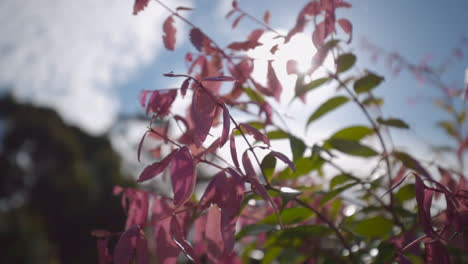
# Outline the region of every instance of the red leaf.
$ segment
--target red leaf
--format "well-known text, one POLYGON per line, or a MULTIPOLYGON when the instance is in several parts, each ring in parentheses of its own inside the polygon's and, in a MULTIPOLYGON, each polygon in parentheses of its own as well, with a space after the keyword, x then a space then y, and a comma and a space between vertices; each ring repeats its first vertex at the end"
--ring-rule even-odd
POLYGON ((236 168, 240 168, 237 156, 236 145, 235 141, 235 137, 234 133, 231 133, 230 140, 230 150, 232 159, 236 168))
POLYGON ((243 12, 242 14, 237 17, 234 21, 232 25, 232 29, 234 29, 238 25, 240 21, 245 15, 243 12))
POLYGON ((193 262, 196 258, 195 252, 194 251, 192 247, 189 243, 185 238, 183 230, 180 226, 179 221, 178 221, 176 216, 172 216, 171 219, 170 226, 170 230, 172 237, 173 242, 178 246, 189 260, 193 262))
POLYGON ((319 15, 322 10, 320 3, 313 1, 315 2, 310 2, 305 6, 301 12, 302 14, 306 14, 310 16, 315 16, 319 15))
POLYGON ((253 136, 256 140, 261 141, 268 145, 270 145, 269 139, 262 133, 260 131, 253 127, 247 124, 243 123, 241 123, 240 126, 249 134, 253 136))
POLYGON ((139 235, 136 240, 136 264, 146 264, 150 263, 149 259, 150 259, 149 255, 147 239, 146 238, 144 235, 144 234, 140 229, 139 235))
POLYGON ((267 82, 268 87, 272 92, 273 95, 278 102, 280 101, 280 96, 282 92, 282 86, 274 70, 272 65, 272 61, 269 61, 268 63, 267 82))
POLYGON ((146 7, 149 1, 150 0, 135 0, 133 14, 136 15, 146 7))
POLYGON ((242 161, 247 177, 252 178, 256 178, 256 174, 252 164, 250 161, 248 154, 248 151, 250 150, 245 150, 242 156, 242 161))
POLYGON ((430 208, 432 200, 432 191, 426 189, 426 187, 423 182, 421 178, 417 175, 416 176, 415 187, 416 199, 418 207, 418 213, 420 222, 422 225, 425 233, 431 237, 435 237, 435 233, 432 227, 431 221, 430 208))
POLYGON ((217 206, 214 205, 209 208, 207 219, 205 233, 206 242, 207 246, 207 255, 209 262, 214 263, 220 263, 224 249, 224 244, 223 239, 221 233, 221 212, 217 206))
POLYGON ((282 153, 274 151, 271 151, 270 154, 271 154, 285 163, 295 172, 296 170, 294 163, 285 155, 282 153))
POLYGON ((132 259, 133 251, 132 238, 138 236, 139 234, 139 228, 135 226, 134 226, 123 233, 120 237, 118 242, 114 249, 113 256, 113 260, 115 264, 129 264, 132 259))
POLYGON ((236 81, 236 79, 232 77, 228 76, 214 76, 210 77, 206 77, 201 80, 202 81, 216 81, 227 82, 236 81))
POLYGON ((195 185, 196 179, 194 162, 189 150, 185 145, 177 151, 172 160, 170 169, 171 173, 171 177, 174 195, 174 203, 177 207, 181 205, 189 199, 193 192, 195 185))
POLYGON ((269 11, 268 10, 264 13, 263 20, 266 24, 269 24, 270 17, 271 15, 269 11))
POLYGON ((353 27, 350 21, 346 19, 340 19, 337 21, 340 26, 343 30, 343 31, 349 35, 349 39, 348 42, 349 44, 352 40, 353 32, 353 27))
POLYGON ((204 40, 206 38, 203 32, 198 28, 192 28, 189 34, 190 40, 194 47, 199 51, 202 49, 204 40))
POLYGON ((138 178, 137 182, 142 182, 151 179, 155 177, 165 169, 169 164, 174 156, 175 152, 177 151, 173 151, 172 153, 167 156, 162 160, 158 162, 156 162, 146 167, 140 175, 139 180, 138 178))
POLYGON ((175 49, 176 37, 176 31, 177 31, 173 24, 175 22, 171 14, 165 21, 163 25, 163 33, 164 31, 163 40, 166 49, 170 50, 174 50, 175 49))
POLYGON ((111 263, 112 261, 112 257, 111 257, 109 252, 108 245, 109 239, 107 238, 105 239, 98 239, 97 242, 98 256, 99 264, 104 264, 111 263))
POLYGON ((275 54, 278 49, 278 45, 277 44, 275 45, 270 49, 270 53, 275 54))
POLYGON ((227 141, 229 136, 230 124, 230 117, 229 112, 225 104, 223 104, 223 128, 219 143, 219 147, 222 147, 227 141))
POLYGON ((133 226, 145 226, 148 216, 149 201, 149 197, 148 193, 142 190, 133 189, 128 187, 125 191, 124 199, 128 199, 129 203, 127 213, 127 217, 125 226, 127 230, 128 229, 133 226))
POLYGON ((148 90, 145 90, 141 91, 141 92, 139 96, 141 106, 144 108, 146 107, 146 103, 148 94, 152 93, 152 91, 148 90))
POLYGON ((204 90, 203 91, 201 87, 197 87, 194 92, 192 103, 192 113, 195 124, 196 124, 194 132, 194 143, 199 147, 203 144, 211 128, 215 114, 216 110, 217 103, 211 97, 208 92, 204 90))
POLYGON ((167 89, 165 90, 161 90, 153 91, 148 103, 146 113, 148 114, 151 112, 155 113, 156 116, 164 116, 168 114, 177 94, 177 89, 167 89))
POLYGON ((432 240, 434 241, 426 242, 425 245, 425 254, 426 252, 425 263, 428 264, 450 264, 450 259, 449 254, 446 247, 439 241, 437 240, 432 240))
POLYGON ((149 131, 146 131, 143 136, 138 146, 138 150, 137 155, 138 162, 140 162, 141 151, 142 147, 145 137, 148 132, 149 131))
POLYGON ((233 50, 241 51, 239 50, 246 51, 252 49, 262 44, 256 41, 252 41, 246 40, 248 41, 237 42, 233 42, 226 47, 233 50))
POLYGON ((297 74, 298 72, 298 62, 295 60, 288 60, 287 63, 287 68, 286 66, 287 72, 288 75, 297 74))
POLYGON ((185 96, 190 83, 190 78, 188 78, 184 80, 180 89, 181 89, 181 94, 183 98, 185 96))
POLYGON ((324 22, 320 22, 322 23, 317 24, 312 36, 312 39, 315 46, 318 49, 323 46, 324 41, 327 35, 326 28, 326 26, 324 22))
POLYGON ((228 68, 229 72, 231 73, 233 77, 237 79, 238 83, 244 83, 248 79, 251 74, 253 70, 253 64, 251 60, 249 59, 243 59, 241 62, 233 66, 229 65, 228 68))

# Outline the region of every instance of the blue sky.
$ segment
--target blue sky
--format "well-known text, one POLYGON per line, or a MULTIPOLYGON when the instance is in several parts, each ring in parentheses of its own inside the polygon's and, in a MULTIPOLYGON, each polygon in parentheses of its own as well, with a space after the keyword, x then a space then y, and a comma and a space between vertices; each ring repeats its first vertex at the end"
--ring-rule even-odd
MULTIPOLYGON (((132 0, 124 0, 110 3, 91 0, 73 1, 32 0, 22 1, 5 0, 0 3, 0 57, 0 87, 12 90, 14 95, 21 100, 49 106, 58 110, 66 120, 96 134, 105 132, 120 113, 141 113, 137 97, 142 89, 161 89, 176 86, 178 81, 165 78, 160 74, 170 71, 181 72, 185 70, 183 59, 185 52, 195 50, 187 41, 187 27, 178 23, 177 47, 175 53, 162 49, 161 26, 168 13, 152 1, 146 9, 136 17, 132 15, 132 0)), ((468 1, 458 0, 445 1, 435 0, 395 0, 391 1, 375 0, 350 1, 354 8, 341 10, 338 15, 352 21, 354 28, 354 42, 347 49, 358 54, 358 65, 360 69, 371 69, 387 78, 375 93, 386 97, 384 111, 388 116, 403 117, 412 127, 413 132, 395 134, 401 137, 403 144, 415 137, 412 133, 430 140, 444 140, 441 131, 433 126, 436 120, 444 117, 443 113, 427 103, 412 105, 406 104, 409 96, 434 95, 434 88, 418 83, 410 74, 404 73, 394 78, 382 62, 372 63, 369 54, 363 51, 359 43, 363 36, 388 51, 397 51, 416 64, 427 55, 433 56, 431 62, 439 63, 449 56, 463 35, 468 37, 468 1)), ((230 22, 223 19, 230 6, 230 1, 189 0, 165 1, 171 6, 183 5, 195 7, 195 11, 187 14, 191 20, 223 45, 235 40, 241 40, 254 28, 244 20, 235 31, 231 31, 230 22)), ((296 15, 306 1, 253 0, 240 2, 242 8, 260 18, 267 8, 271 11, 271 26, 279 30, 288 30, 294 23, 296 15)), ((465 46, 465 58, 443 75, 445 81, 462 87, 468 61, 468 50, 465 46)), ((355 110, 346 110, 321 121, 325 127, 351 119, 365 122, 355 110)), ((309 115, 322 98, 310 101, 305 110, 309 115)))

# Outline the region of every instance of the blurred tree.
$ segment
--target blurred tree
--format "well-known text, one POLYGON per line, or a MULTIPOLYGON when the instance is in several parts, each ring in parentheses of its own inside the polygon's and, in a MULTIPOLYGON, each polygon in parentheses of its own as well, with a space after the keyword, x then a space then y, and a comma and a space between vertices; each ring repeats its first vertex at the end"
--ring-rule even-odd
POLYGON ((111 231, 120 230, 124 224, 124 214, 118 197, 112 197, 112 189, 115 184, 129 186, 131 181, 124 178, 120 170, 120 158, 112 148, 108 139, 104 136, 97 137, 88 135, 79 129, 68 125, 52 110, 15 102, 11 97, 2 97, 0 101, 0 246, 1 250, 0 263, 94 263, 96 260, 95 239, 89 235, 92 229, 106 228, 111 231))

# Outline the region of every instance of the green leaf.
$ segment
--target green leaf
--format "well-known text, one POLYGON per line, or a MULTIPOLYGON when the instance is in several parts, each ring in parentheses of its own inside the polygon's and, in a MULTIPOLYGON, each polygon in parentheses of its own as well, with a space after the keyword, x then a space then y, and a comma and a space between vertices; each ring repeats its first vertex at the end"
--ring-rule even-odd
POLYGON ((415 189, 414 184, 409 184, 400 188, 395 195, 395 197, 398 201, 403 202, 413 199, 415 196, 415 189))
POLYGON ((320 206, 321 206, 341 193, 346 190, 356 185, 357 183, 358 182, 354 182, 343 186, 333 190, 325 194, 320 201, 320 206))
POLYGON ((446 133, 456 139, 459 139, 459 135, 457 131, 451 122, 447 121, 441 121, 436 124, 441 128, 444 129, 446 133))
POLYGON ((266 176, 268 180, 271 180, 272 176, 273 176, 276 164, 276 159, 273 155, 269 154, 263 158, 263 159, 261 163, 261 167, 266 176))
POLYGON ((377 122, 380 124, 384 125, 389 126, 400 128, 409 129, 409 125, 403 121, 399 119, 394 118, 384 119, 380 118, 377 118, 377 122))
POLYGON ((292 169, 288 167, 280 173, 279 178, 280 179, 293 179, 298 177, 309 173, 314 170, 320 169, 325 162, 321 157, 315 157, 312 159, 308 157, 303 157, 294 162, 296 167, 296 172, 292 171, 292 169))
POLYGON ((384 101, 384 99, 375 97, 369 96, 361 102, 363 105, 368 106, 372 105, 379 106, 383 105, 384 101))
POLYGON ((377 264, 382 264, 389 263, 393 257, 396 253, 396 249, 395 245, 390 243, 384 242, 382 242, 378 247, 378 254, 374 263, 377 264))
POLYGON ((371 72, 367 72, 367 73, 368 74, 354 82, 354 89, 356 93, 362 93, 367 92, 371 90, 380 84, 384 79, 384 78, 375 74, 371 72))
POLYGON ((305 85, 296 89, 296 97, 299 97, 307 93, 312 90, 316 89, 330 80, 330 78, 326 77, 322 78, 320 78, 312 81, 305 85))
POLYGON ((336 138, 334 139, 330 139, 329 142, 332 147, 333 148, 339 151, 349 155, 364 157, 370 157, 378 155, 376 151, 369 147, 361 144, 358 142, 351 140, 336 138))
MULTIPOLYGON (((283 223, 287 225, 297 223, 303 222, 309 219, 313 214, 313 212, 306 208, 298 207, 294 207, 296 208, 287 208, 282 210, 280 214, 281 219, 283 223)), ((277 218, 275 213, 273 213, 264 218, 260 223, 266 224, 270 224, 274 225, 278 224, 277 222, 277 218)))
POLYGON ((351 175, 347 174, 340 174, 336 176, 332 178, 332 179, 330 182, 330 189, 334 189, 337 185, 340 185, 347 182, 351 181, 355 181, 355 180, 351 175))
POLYGON ((393 227, 393 223, 392 221, 381 216, 377 216, 361 220, 355 225, 354 230, 357 234, 370 238, 380 237, 381 238, 387 237, 390 233, 393 227))
POLYGON ((292 135, 289 136, 290 140, 290 145, 293 156, 293 162, 294 162, 303 157, 303 153, 305 152, 306 146, 304 142, 299 138, 296 137, 292 135))
POLYGON ((258 234, 266 232, 270 232, 276 230, 276 225, 259 223, 257 224, 255 224, 249 225, 240 230, 239 233, 236 234, 236 240, 238 240, 246 236, 254 235, 252 236, 254 236, 258 234))
MULTIPOLYGON (((363 138, 374 133, 374 129, 364 126, 351 126, 342 129, 334 133, 330 138, 331 139, 344 139, 348 140, 359 141, 363 138)), ((332 148, 328 140, 324 142, 323 148, 328 149, 332 148)))
POLYGON ((340 73, 347 71, 349 69, 354 65, 356 61, 356 57, 354 54, 350 53, 346 53, 339 56, 336 61, 337 67, 337 72, 340 73))
POLYGON ((289 134, 281 130, 275 130, 273 131, 267 132, 266 135, 270 140, 280 139, 284 139, 289 137, 289 134))
MULTIPOLYGON (((308 239, 312 237, 320 237, 331 233, 332 231, 331 229, 325 226, 319 225, 302 225, 297 227, 289 228, 274 233, 270 237, 268 241, 264 247, 268 247, 272 245, 279 245, 290 246, 292 240, 297 240, 308 239)), ((299 245, 302 243, 295 243, 299 245)))
POLYGON ((317 119, 321 117, 325 114, 335 109, 349 101, 349 98, 348 98, 344 96, 337 96, 332 98, 331 98, 322 104, 309 118, 307 122, 307 126, 312 122, 317 119))
POLYGON ((248 96, 250 100, 255 101, 260 103, 264 103, 265 101, 264 97, 258 92, 257 91, 247 87, 245 87, 244 90, 247 95, 248 96))

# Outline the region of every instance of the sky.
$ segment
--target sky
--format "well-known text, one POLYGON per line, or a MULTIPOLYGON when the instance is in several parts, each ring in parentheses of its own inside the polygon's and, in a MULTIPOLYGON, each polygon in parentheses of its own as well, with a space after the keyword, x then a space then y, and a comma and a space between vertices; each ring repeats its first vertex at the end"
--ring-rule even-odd
MULTIPOLYGON (((165 50, 162 44, 162 24, 168 15, 155 1, 151 1, 146 9, 136 16, 132 15, 133 0, 107 1, 83 0, 78 1, 66 0, 27 0, 21 1, 1 0, 0 8, 0 90, 13 93, 15 97, 21 101, 52 107, 57 110, 66 121, 80 127, 93 134, 103 134, 109 130, 120 114, 142 113, 138 101, 138 95, 142 89, 163 89, 181 85, 177 81, 162 77, 163 72, 186 72, 183 60, 186 51, 196 51, 189 43, 187 37, 188 28, 177 20, 177 40, 176 51, 172 52, 165 50)), ((337 16, 347 18, 353 23, 354 41, 346 49, 357 54, 359 69, 371 69, 387 78, 376 92, 387 99, 383 109, 390 116, 403 118, 413 127, 409 133, 393 132, 401 146, 412 144, 418 148, 428 141, 445 140, 441 131, 434 126, 435 121, 445 117, 443 113, 422 100, 415 104, 408 104, 408 98, 435 96, 433 89, 416 81, 410 74, 402 73, 398 76, 393 76, 381 60, 375 63, 370 60, 370 55, 361 46, 363 37, 388 51, 396 51, 415 63, 429 56, 434 64, 441 63, 447 58, 463 36, 468 37, 468 1, 412 0, 361 0, 351 1, 353 8, 340 11, 337 16)), ((230 29, 231 20, 223 18, 230 8, 230 1, 218 0, 172 0, 163 2, 174 8, 179 5, 194 7, 194 11, 185 13, 190 20, 216 39, 222 46, 234 40, 242 40, 254 27, 249 23, 243 20, 235 30, 230 29)), ((320 126, 311 126, 306 135, 302 122, 331 92, 323 92, 309 96, 307 106, 298 103, 278 105, 278 110, 290 118, 293 127, 300 136, 321 139, 338 127, 350 122, 366 122, 355 109, 350 106, 320 122, 320 126)), ((241 7, 260 19, 267 8, 271 13, 271 27, 284 32, 293 26, 297 14, 306 1, 292 0, 287 2, 278 0, 252 0, 240 2, 241 7)), ((443 76, 445 82, 462 87, 468 65, 468 50, 465 46, 465 56, 443 76)), ((283 75, 285 82, 292 83, 291 77, 283 75)), ((304 50, 304 57, 314 52, 310 50, 304 50)), ((285 92, 285 98, 292 93, 285 92)))

